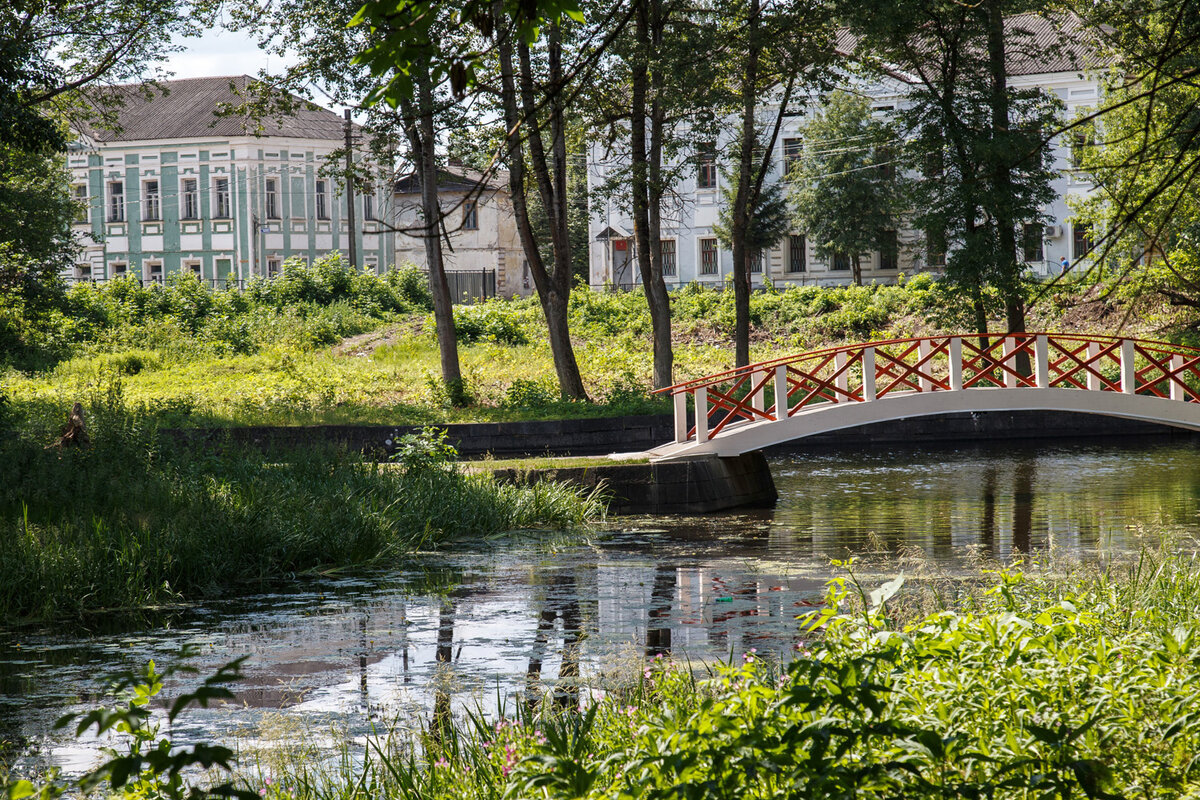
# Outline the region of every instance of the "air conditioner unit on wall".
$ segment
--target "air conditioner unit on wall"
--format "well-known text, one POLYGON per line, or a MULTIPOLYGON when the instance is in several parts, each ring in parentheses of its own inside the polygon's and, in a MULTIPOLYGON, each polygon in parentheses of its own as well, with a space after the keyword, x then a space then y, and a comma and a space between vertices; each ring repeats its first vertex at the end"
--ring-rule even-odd
POLYGON ((1052 239, 1056 239, 1062 236, 1062 225, 1048 225, 1044 227, 1043 238, 1052 239))

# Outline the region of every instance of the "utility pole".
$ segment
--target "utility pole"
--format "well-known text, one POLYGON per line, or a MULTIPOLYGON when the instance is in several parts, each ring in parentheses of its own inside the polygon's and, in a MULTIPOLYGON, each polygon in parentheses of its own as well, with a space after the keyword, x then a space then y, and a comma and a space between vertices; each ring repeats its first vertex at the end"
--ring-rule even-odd
POLYGON ((353 180, 352 122, 350 108, 344 110, 345 123, 344 128, 346 158, 346 177, 345 181, 347 198, 347 211, 349 243, 348 247, 349 261, 352 268, 357 270, 358 266, 357 254, 353 180))

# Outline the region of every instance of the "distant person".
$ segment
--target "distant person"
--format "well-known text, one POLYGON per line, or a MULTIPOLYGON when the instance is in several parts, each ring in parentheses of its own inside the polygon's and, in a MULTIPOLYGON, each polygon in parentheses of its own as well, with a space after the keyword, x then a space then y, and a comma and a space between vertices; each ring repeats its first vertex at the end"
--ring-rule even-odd
POLYGON ((1060 265, 1061 271, 1065 272, 1069 269, 1070 263, 1068 258, 1065 256, 1060 260, 1060 265))

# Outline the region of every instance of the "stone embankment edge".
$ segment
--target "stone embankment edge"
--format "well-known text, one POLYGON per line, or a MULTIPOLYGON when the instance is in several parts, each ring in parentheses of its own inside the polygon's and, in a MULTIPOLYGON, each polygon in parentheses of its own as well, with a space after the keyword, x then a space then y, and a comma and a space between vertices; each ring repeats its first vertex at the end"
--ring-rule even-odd
POLYGON ((609 513, 613 515, 674 514, 688 515, 705 514, 737 508, 773 506, 778 497, 767 459, 763 453, 757 452, 729 458, 711 456, 674 462, 602 465, 591 467, 548 468, 524 470, 516 469, 497 469, 492 472, 498 480, 522 484, 532 484, 546 480, 566 483, 588 491, 599 489, 609 497, 609 513))

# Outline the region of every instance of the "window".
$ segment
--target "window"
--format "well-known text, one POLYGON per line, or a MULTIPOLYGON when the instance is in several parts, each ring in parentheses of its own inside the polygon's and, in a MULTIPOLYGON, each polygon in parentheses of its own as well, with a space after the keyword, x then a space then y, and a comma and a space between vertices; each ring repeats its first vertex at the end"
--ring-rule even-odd
POLYGON ((664 277, 674 277, 677 273, 677 257, 676 242, 673 240, 660 240, 659 247, 659 251, 662 273, 664 277))
POLYGON ((184 269, 191 274, 195 276, 199 279, 202 279, 202 264, 198 261, 188 261, 190 262, 185 262, 184 269))
POLYGON ((1072 169, 1080 170, 1083 166, 1083 162, 1088 150, 1093 146, 1094 140, 1090 131, 1081 131, 1077 130, 1072 136, 1070 157, 1072 169))
POLYGON ((784 175, 786 177, 792 173, 794 168, 800 161, 802 154, 802 140, 799 138, 785 138, 783 141, 783 157, 784 175))
POLYGON ((930 229, 926 231, 926 262, 927 266, 940 266, 945 264, 946 252, 946 238, 945 229, 930 229))
POLYGON ((876 153, 876 157, 880 178, 886 181, 892 181, 895 177, 895 166, 896 154, 890 147, 880 147, 876 153))
POLYGON ((1091 226, 1084 223, 1073 223, 1073 259, 1076 260, 1080 259, 1087 255, 1093 249, 1093 242, 1091 236, 1091 226))
POLYGON ((365 220, 376 220, 375 209, 375 196, 371 193, 367 193, 363 195, 363 215, 365 220))
POLYGON ((700 241, 700 275, 714 275, 718 274, 718 260, 717 241, 713 238, 702 238, 700 241))
POLYGON ((477 206, 475 202, 468 201, 463 203, 463 215, 462 228, 466 230, 478 230, 478 223, 477 206))
POLYGON ((787 272, 792 273, 801 273, 806 271, 806 238, 802 235, 794 235, 788 237, 788 253, 787 272))
POLYGON ((267 277, 273 278, 279 274, 280 268, 280 260, 277 258, 267 258, 267 277))
POLYGON ((78 264, 75 269, 75 280, 82 282, 90 282, 92 279, 92 272, 90 264, 78 264))
POLYGON ((761 251, 750 255, 749 272, 752 274, 760 274, 764 272, 764 265, 768 255, 766 251, 761 251))
POLYGON ((325 220, 329 220, 327 197, 327 181, 323 180, 317 180, 316 185, 315 202, 317 219, 325 220))
POLYGON ((711 189, 717 186, 716 145, 712 141, 699 144, 697 151, 697 164, 698 168, 697 185, 699 189, 711 189))
POLYGON ((215 178, 214 182, 215 200, 216 204, 215 209, 215 218, 225 219, 231 216, 230 210, 231 210, 229 186, 229 178, 215 178))
POLYGON ((1044 260, 1043 240, 1042 236, 1043 228, 1041 224, 1027 223, 1023 227, 1023 235, 1022 239, 1023 259, 1025 263, 1040 262, 1044 260))
POLYGON ((215 277, 232 277, 232 261, 228 258, 219 258, 215 260, 215 277))
POLYGON ((851 260, 849 254, 841 252, 836 252, 833 256, 831 270, 836 271, 849 271, 851 266, 850 262, 851 260))
POLYGON ((74 185, 74 198, 77 203, 75 221, 78 223, 89 223, 89 217, 88 190, 85 184, 74 185))
POLYGON ((159 181, 155 180, 151 180, 143 182, 143 191, 144 195, 143 204, 143 220, 150 221, 160 220, 160 200, 159 181))
POLYGON ((161 262, 149 262, 146 264, 148 275, 150 281, 156 283, 163 283, 163 266, 161 262))
POLYGON ((109 182, 109 207, 108 220, 111 222, 121 222, 125 221, 125 208, 123 187, 123 183, 119 181, 109 182))
POLYGON ((110 265, 110 275, 115 278, 119 278, 124 277, 127 273, 127 264, 116 262, 110 265))
POLYGON ((897 232, 893 230, 887 230, 882 232, 881 239, 880 260, 879 267, 882 270, 896 270, 898 266, 899 249, 897 232))
POLYGON ((182 213, 183 219, 194 220, 199 218, 199 212, 198 181, 194 178, 185 178, 182 182, 182 213))
POLYGON ((265 215, 267 219, 279 219, 278 184, 277 180, 273 178, 269 178, 265 180, 265 215))

